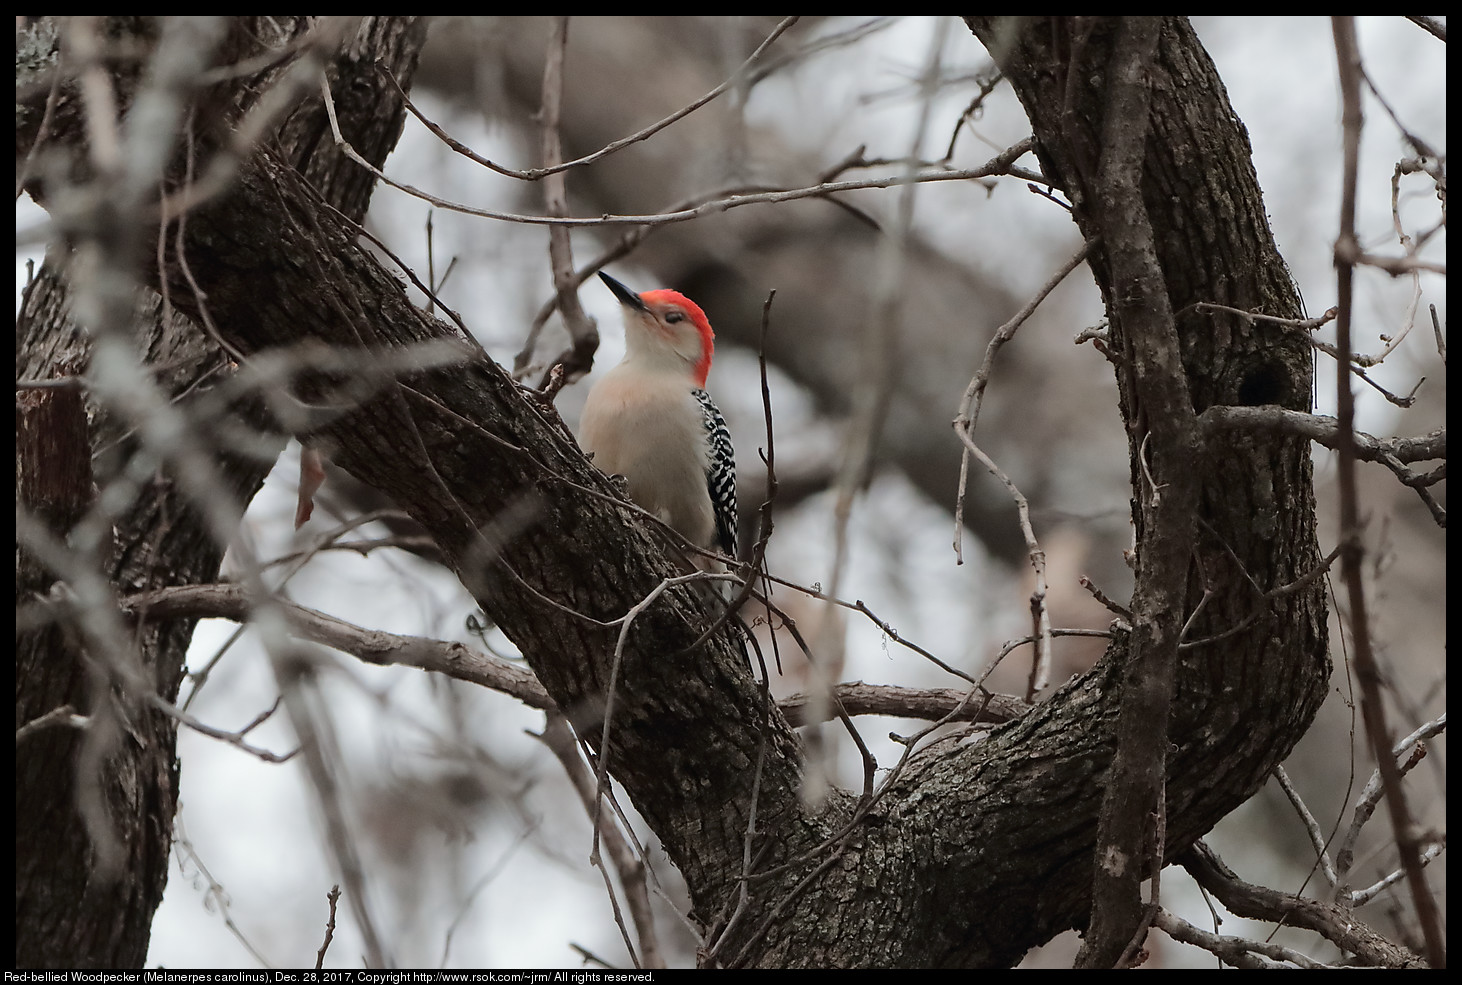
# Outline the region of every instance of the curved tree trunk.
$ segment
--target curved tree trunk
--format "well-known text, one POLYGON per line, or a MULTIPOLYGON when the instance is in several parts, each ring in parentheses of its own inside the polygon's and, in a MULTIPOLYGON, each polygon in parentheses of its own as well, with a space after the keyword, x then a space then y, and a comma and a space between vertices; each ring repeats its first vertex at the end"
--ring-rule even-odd
MULTIPOLYGON (((175 720, 119 687, 59 626, 17 636, 17 728, 67 704, 93 721, 87 732, 57 726, 32 733, 16 746, 16 966, 20 967, 138 967, 146 957, 152 919, 165 887, 178 782, 175 720), (118 701, 101 701, 115 687, 118 701)), ((104 406, 83 407, 77 389, 24 391, 17 417, 17 500, 46 519, 55 536, 63 536, 95 506, 92 485, 114 482, 136 448, 129 425, 104 406)), ((115 523, 109 543, 98 548, 96 561, 119 593, 216 580, 225 546, 210 534, 199 511, 171 479, 160 478, 143 487, 115 523)), ((324 51, 341 126, 361 154, 381 163, 399 138, 405 110, 375 66, 379 59, 407 82, 425 34, 422 21, 409 19, 368 19, 351 26, 338 51, 324 51)), ((210 397, 237 369, 217 342, 190 317, 166 315, 160 296, 147 290, 132 320, 137 345, 167 393, 198 414, 213 414, 210 397)), ((73 320, 68 252, 53 250, 26 295, 17 325, 17 378, 33 380, 80 374, 89 366, 94 339, 73 320)), ((287 158, 308 177, 325 201, 358 220, 366 211, 375 180, 333 147, 322 100, 305 99, 285 119, 276 137, 287 158)), ((139 624, 133 647, 138 667, 169 702, 176 698, 195 619, 139 624)), ((217 57, 219 65, 258 53, 265 37, 277 45, 299 38, 311 25, 305 18, 234 21, 217 57)), ((56 56, 54 46, 31 78, 16 78, 33 96, 17 114, 17 168, 39 129, 56 56)), ((216 468, 241 505, 253 497, 273 463, 267 458, 219 452, 216 468)), ((17 567, 17 608, 47 595, 56 579, 71 580, 22 550, 17 567)), ((62 87, 46 140, 67 143, 78 140, 77 93, 62 87)), ((238 433, 261 431, 278 452, 285 440, 254 400, 228 412, 238 433)), ((102 25, 107 34, 149 44, 158 28, 146 19, 115 19, 102 25)), ((55 39, 49 23, 31 24, 23 41, 55 39)), ((250 80, 257 93, 278 79, 278 65, 250 80)), ((49 191, 34 181, 27 186, 44 202, 49 191)), ((234 96, 245 105, 250 89, 234 96)))
MULTIPOLYGON (((1133 728, 1121 685, 1129 667, 1155 658, 1174 672, 1167 740, 1165 857, 1172 858, 1252 794, 1308 727, 1328 681, 1323 584, 1318 578, 1273 596, 1317 566, 1307 443, 1286 437, 1236 437, 1225 448, 1177 447, 1183 429, 1155 413, 1190 422, 1209 406, 1267 402, 1307 410, 1310 364, 1303 339, 1184 311, 1198 299, 1295 316, 1300 305, 1270 237, 1245 138, 1208 58, 1183 20, 1162 19, 1147 56, 1118 44, 1119 20, 972 23, 1005 69, 1031 116, 1047 173, 1067 190, 1084 235, 1100 239, 1090 264, 1107 301, 1131 452, 1140 569, 1133 632, 1120 634, 1099 666, 981 741, 944 740, 918 752, 875 798, 836 792, 814 809, 800 799, 800 745, 729 631, 693 646, 716 615, 710 600, 684 586, 668 588, 637 616, 618 653, 619 619, 676 572, 651 529, 616 502, 613 488, 582 456, 550 409, 535 404, 494 362, 464 345, 459 365, 405 372, 362 398, 358 379, 319 372, 296 381, 303 398, 353 406, 312 433, 332 447, 332 460, 411 511, 608 767, 684 874, 707 939, 707 963, 761 966, 1002 966, 1089 916, 1103 791, 1128 781, 1111 770, 1121 728, 1133 728), (505 542, 484 533, 502 515, 530 518, 505 542), (1147 474, 1183 487, 1160 507, 1147 474), (1120 116, 1135 96, 1151 103, 1145 121, 1120 116), (1210 591, 1175 657, 1175 634, 1210 591), (599 749, 605 712, 611 714, 610 749, 599 749), (1105 151, 1136 147, 1135 162, 1105 151)), ((244 163, 230 192, 190 213, 184 237, 190 267, 221 335, 248 354, 309 339, 397 365, 416 344, 460 339, 455 330, 414 308, 397 280, 356 243, 356 227, 320 203, 279 153, 263 148, 244 163)), ((199 316, 187 278, 171 263, 166 272, 175 305, 199 316)))

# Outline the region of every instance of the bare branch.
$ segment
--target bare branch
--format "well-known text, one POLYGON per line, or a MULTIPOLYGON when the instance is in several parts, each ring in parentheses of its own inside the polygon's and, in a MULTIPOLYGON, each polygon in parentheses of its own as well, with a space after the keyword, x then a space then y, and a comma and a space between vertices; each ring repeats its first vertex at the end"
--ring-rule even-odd
MULTIPOLYGON (((972 721, 998 723, 1011 720, 1028 710, 1029 704, 1017 697, 997 694, 982 706, 968 701, 968 690, 949 688, 922 689, 868 684, 860 681, 836 684, 832 689, 831 695, 851 716, 868 715, 917 718, 928 720, 972 721)), ((799 692, 776 702, 794 728, 813 723, 806 714, 813 707, 813 696, 805 692, 799 692)))
POLYGON ((1444 43, 1447 39, 1447 32, 1445 23, 1434 17, 1406 15, 1406 19, 1417 25, 1444 43))
MULTIPOLYGON (((1344 901, 1348 886, 1346 880, 1354 865, 1354 850, 1364 827, 1370 820, 1385 790, 1380 769, 1375 769, 1355 801, 1350 824, 1336 846, 1335 857, 1338 877, 1335 883, 1337 900, 1344 901)), ((1391 751, 1394 767, 1402 777, 1411 771, 1425 753, 1424 740, 1440 733, 1446 728, 1446 714, 1426 723, 1395 744, 1391 751)))
POLYGON ((536 736, 551 750, 564 769, 585 810, 599 825, 599 835, 614 865, 621 887, 625 892, 639 945, 637 960, 641 968, 665 968, 664 958, 660 948, 646 885, 647 866, 613 824, 606 821, 598 814, 594 779, 579 756, 578 744, 567 720, 554 709, 548 713, 543 733, 536 736))
POLYGON ((336 906, 341 894, 339 884, 333 886, 327 895, 327 901, 329 909, 329 914, 322 943, 317 953, 316 970, 321 969, 326 952, 333 939, 336 923, 336 906))
POLYGON ((1393 943, 1357 919, 1350 908, 1278 891, 1244 882, 1203 842, 1199 842, 1178 857, 1178 861, 1201 886, 1214 894, 1229 911, 1242 917, 1279 923, 1314 931, 1347 953, 1354 954, 1364 964, 1385 967, 1419 968, 1423 966, 1420 958, 1405 948, 1393 943))
MULTIPOLYGON (((369 630, 306 607, 279 600, 292 632, 303 638, 351 655, 365 662, 382 666, 397 665, 432 671, 510 695, 530 707, 551 711, 556 707, 530 669, 491 659, 463 644, 369 630)), ((171 587, 122 599, 124 613, 155 620, 188 617, 223 617, 241 623, 249 619, 254 606, 243 586, 228 583, 171 587)))
POLYGON ((1326 839, 1318 821, 1312 814, 1294 786, 1283 766, 1275 766, 1273 773, 1282 790, 1300 818, 1316 854, 1317 861, 1330 886, 1336 886, 1338 879, 1333 863, 1326 849, 1326 839))
MULTIPOLYGON (((995 331, 987 347, 983 360, 966 389, 953 424, 957 432, 971 437, 976 427, 984 392, 988 384, 996 354, 1052 291, 1078 266, 1087 258, 1094 244, 1087 241, 1036 293, 1025 305, 995 331)), ((962 453, 960 476, 955 509, 955 531, 954 546, 957 564, 963 564, 962 551, 963 511, 968 472, 969 449, 962 453)))
POLYGON ((57 707, 17 728, 16 733, 16 741, 17 745, 35 733, 45 729, 62 726, 79 729, 86 729, 90 723, 90 718, 78 714, 70 704, 57 707))
MULTIPOLYGON (((393 179, 363 157, 343 137, 332 117, 332 131, 336 146, 349 158, 367 169, 381 182, 443 209, 480 217, 533 225, 556 225, 574 227, 588 227, 622 225, 655 225, 687 221, 747 205, 780 203, 814 197, 827 197, 843 191, 892 187, 916 183, 974 179, 1010 174, 1015 161, 1031 149, 1032 141, 1028 138, 1005 150, 981 167, 961 170, 937 169, 870 179, 818 183, 812 186, 741 195, 729 195, 692 207, 651 215, 603 215, 598 217, 538 216, 474 207, 440 198, 410 184, 393 179)), ((327 106, 334 106, 326 89, 327 106)))
POLYGON ((1151 463, 1153 492, 1147 496, 1135 489, 1145 537, 1132 600, 1133 622, 1122 680, 1115 753, 1098 820, 1090 926, 1075 963, 1079 967, 1112 967, 1127 948, 1146 912, 1139 890, 1148 856, 1164 856, 1165 846, 1152 844, 1162 827, 1169 721, 1184 617, 1192 605, 1187 589, 1199 496, 1197 476, 1188 464, 1198 432, 1186 376, 1174 355, 1180 351, 1172 305, 1145 199, 1144 151, 1151 127, 1152 79, 1162 22, 1156 17, 1129 17, 1120 20, 1107 65, 1105 112, 1091 218, 1102 234, 1108 276, 1118 288, 1108 301, 1114 331, 1124 337, 1132 400, 1144 409, 1138 458, 1151 463))
MULTIPOLYGON (((596 323, 582 308, 577 293, 570 229, 553 225, 549 230, 549 256, 558 309, 570 338, 570 347, 550 362, 550 372, 554 364, 563 364, 564 382, 572 382, 590 371, 600 340, 596 323)), ((544 183, 545 213, 552 216, 568 215, 566 180, 561 169, 552 171, 562 158, 562 143, 559 131, 563 81, 563 65, 568 36, 569 17, 560 15, 555 22, 554 35, 548 46, 542 85, 542 102, 539 114, 542 156, 545 167, 551 171, 544 183)), ((548 380, 546 375, 538 388, 546 388, 548 380)))
POLYGON ((421 113, 397 85, 397 90, 406 101, 407 108, 435 135, 456 152, 504 176, 534 181, 574 168, 592 164, 630 145, 645 140, 702 107, 734 86, 743 83, 748 77, 749 71, 777 39, 801 18, 790 16, 783 19, 732 75, 708 93, 664 118, 630 135, 615 141, 588 155, 569 162, 545 161, 544 166, 536 169, 515 170, 503 167, 474 152, 421 113))
POLYGON ((1200 929, 1164 910, 1157 914, 1154 925, 1176 940, 1208 950, 1226 963, 1239 968, 1273 968, 1296 967, 1310 969, 1330 967, 1295 950, 1267 942, 1214 934, 1200 929))
POLYGON ((1258 407, 1212 406, 1199 415, 1199 426, 1210 439, 1226 430, 1247 430, 1257 432, 1284 433, 1304 437, 1333 450, 1340 451, 1344 445, 1355 459, 1380 463, 1392 471, 1403 484, 1415 489, 1439 526, 1445 527, 1446 510, 1426 488, 1446 473, 1421 475, 1406 467, 1406 463, 1446 457, 1446 428, 1442 427, 1420 436, 1379 439, 1363 432, 1351 431, 1347 442, 1343 436, 1340 421, 1334 418, 1291 410, 1273 404, 1258 407))
POLYGON ((1300 319, 1284 318, 1256 312, 1247 311, 1216 303, 1199 301, 1175 313, 1175 320, 1180 320, 1190 312, 1219 312, 1237 316, 1252 322, 1264 322, 1311 331, 1318 329, 1334 320, 1338 314, 1338 309, 1332 306, 1319 316, 1314 318, 1300 319))
MULTIPOLYGON (((505 694, 528 706, 553 713, 557 708, 529 668, 490 657, 461 643, 367 629, 307 607, 281 600, 277 603, 287 617, 291 630, 302 638, 351 655, 367 663, 382 666, 404 666, 437 673, 505 694)), ((122 612, 137 618, 160 620, 183 618, 222 618, 243 623, 254 609, 244 588, 234 583, 172 587, 121 599, 122 612)), ((854 682, 838 684, 833 693, 852 716, 873 715, 934 720, 948 715, 966 699, 966 689, 924 689, 854 682)), ((969 707, 952 718, 997 723, 1016 717, 1029 706, 1014 696, 994 695, 984 709, 969 707)), ((795 694, 777 702, 794 725, 807 724, 808 694, 795 694)), ((17 737, 18 741, 28 729, 45 727, 54 723, 37 721, 25 727, 17 737)), ((1088 631, 1057 629, 1054 635, 1092 634, 1088 631)), ((63 724, 62 713, 70 709, 56 709, 56 724, 63 724)))
MULTIPOLYGON (((1421 840, 1410 813, 1401 775, 1393 756, 1382 692, 1383 684, 1373 651, 1362 570, 1363 552, 1355 466, 1354 407, 1347 362, 1337 363, 1339 458, 1338 469, 1341 569, 1349 600, 1349 619, 1364 723, 1385 792, 1394 836, 1425 942, 1428 961, 1435 968, 1445 968, 1446 954, 1439 913, 1420 861, 1421 840)), ((1335 257, 1337 272, 1337 348, 1347 356, 1352 350, 1351 331, 1354 264, 1363 260, 1355 230, 1357 181, 1362 118, 1360 83, 1363 72, 1352 17, 1338 15, 1332 19, 1342 98, 1343 150, 1343 183, 1335 257)))
MULTIPOLYGON (((1228 430, 1248 430, 1256 432, 1285 433, 1304 437, 1336 451, 1342 442, 1339 420, 1326 416, 1289 410, 1275 405, 1255 406, 1216 406, 1208 408, 1198 419, 1200 427, 1210 436, 1228 430)), ((1443 426, 1424 435, 1379 439, 1364 432, 1353 431, 1351 439, 1357 460, 1383 462, 1387 457, 1403 464, 1447 457, 1447 431, 1443 426)))

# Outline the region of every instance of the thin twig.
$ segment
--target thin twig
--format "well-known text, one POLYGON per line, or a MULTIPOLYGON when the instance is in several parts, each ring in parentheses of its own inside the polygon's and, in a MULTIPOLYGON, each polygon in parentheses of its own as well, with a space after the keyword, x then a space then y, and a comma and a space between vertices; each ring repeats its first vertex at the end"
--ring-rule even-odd
POLYGON ((1343 444, 1347 445, 1354 460, 1377 462, 1393 472, 1401 482, 1415 490, 1439 526, 1445 526, 1446 510, 1426 488, 1436 480, 1430 474, 1420 475, 1406 467, 1406 463, 1446 457, 1446 430, 1444 426, 1424 435, 1379 439, 1363 432, 1353 431, 1344 437, 1339 419, 1286 409, 1272 404, 1258 407, 1236 406, 1212 406, 1198 417, 1200 428, 1210 436, 1228 429, 1244 429, 1258 432, 1285 433, 1301 436, 1338 452, 1343 444))
POLYGON ((350 159, 368 170, 381 182, 443 209, 479 217, 535 225, 558 225, 574 227, 592 227, 622 225, 655 225, 687 221, 746 205, 779 203, 813 197, 825 197, 849 190, 895 187, 915 183, 968 180, 1010 174, 1014 161, 1031 149, 1033 141, 1028 137, 997 155, 981 167, 959 170, 936 169, 911 175, 901 174, 880 178, 820 183, 812 186, 717 198, 694 207, 651 215, 605 215, 590 217, 531 215, 475 207, 440 198, 412 185, 394 179, 360 155, 342 135, 332 118, 332 135, 338 149, 350 159))
MULTIPOLYGON (((570 229, 552 225, 549 229, 549 256, 558 309, 570 338, 570 346, 549 365, 563 364, 565 377, 571 380, 581 377, 591 369, 600 341, 595 320, 586 314, 579 301, 575 277, 570 229)), ((569 17, 561 16, 556 18, 553 36, 548 46, 542 85, 542 102, 540 112, 542 158, 546 169, 553 169, 562 159, 562 144, 559 129, 563 82, 565 50, 567 46, 569 17)), ((550 173, 544 183, 545 213, 559 217, 568 214, 566 179, 561 169, 550 173)), ((546 376, 538 388, 543 389, 547 384, 546 376)))
POLYGON ((1337 884, 1338 878, 1332 861, 1327 850, 1326 839, 1318 821, 1309 810, 1281 764, 1273 768, 1273 775, 1298 815, 1315 850, 1317 861, 1328 883, 1333 887, 1337 884))
MULTIPOLYGON (((1347 891, 1346 878, 1352 870, 1354 859, 1354 850, 1364 827, 1368 823, 1385 791, 1380 770, 1374 770, 1357 798, 1352 813, 1351 822, 1338 844, 1335 853, 1335 867, 1337 871, 1336 900, 1343 900, 1347 891)), ((1440 733, 1446 728, 1446 714, 1424 724, 1391 748, 1392 760, 1399 760, 1414 744, 1420 749, 1424 740, 1440 733)), ((1395 767, 1403 775, 1411 770, 1418 761, 1414 751, 1395 767)))
POLYGON ((1421 967, 1420 959, 1405 948, 1395 944, 1360 921, 1350 907, 1325 902, 1248 883, 1241 879, 1201 840, 1180 855, 1178 861, 1204 890, 1212 892, 1230 912, 1241 917, 1278 923, 1316 932, 1343 951, 1355 955, 1364 963, 1384 967, 1421 967))
MULTIPOLYGON (((982 362, 966 388, 953 424, 957 432, 972 436, 976 427, 984 393, 988 384, 996 354, 1052 291, 1078 266, 1086 259, 1096 241, 1088 241, 1062 266, 1012 318, 997 328, 986 348, 982 362)), ((957 565, 963 563, 962 550, 963 512, 968 473, 969 451, 962 453, 959 483, 955 508, 955 530, 954 547, 957 565)))
POLYGON ((185 862, 192 862, 205 884, 205 897, 219 912, 226 928, 254 959, 265 968, 274 967, 245 935, 233 919, 229 894, 224 886, 215 879, 202 860, 187 834, 181 811, 175 819, 175 834, 173 844, 178 856, 179 868, 186 874, 185 862))
MULTIPOLYGON (((639 944, 638 953, 632 946, 630 952, 638 967, 663 968, 665 964, 659 945, 645 880, 647 865, 612 823, 603 823, 599 833, 616 870, 620 885, 625 893, 639 944)), ((548 713, 543 733, 534 735, 550 749, 563 767, 586 812, 592 817, 595 813, 596 791, 594 782, 578 753, 577 742, 567 720, 555 710, 548 713)))
MULTIPOLYGON (((837 596, 847 563, 853 505, 867 485, 892 396, 899 361, 895 357, 903 282, 918 186, 911 180, 916 172, 916 159, 929 128, 941 68, 948 23, 941 19, 934 28, 920 78, 921 99, 910 145, 909 160, 896 204, 896 223, 891 233, 880 240, 862 328, 863 369, 854 399, 853 425, 844 441, 844 453, 835 488, 837 494, 833 510, 832 557, 826 582, 829 594, 837 596)), ((844 625, 837 610, 824 606, 815 625, 813 648, 818 657, 811 662, 810 684, 814 694, 831 688, 841 677, 846 654, 844 625)), ((803 794, 808 802, 820 802, 831 772, 830 746, 823 744, 819 730, 808 732, 803 794)))
POLYGON ((336 907, 341 894, 340 886, 336 883, 327 895, 329 911, 323 942, 318 950, 315 968, 318 970, 323 968, 323 962, 328 948, 333 939, 334 932, 336 928, 336 907))
MULTIPOLYGON (((288 620, 290 631, 303 639, 336 649, 369 664, 414 667, 502 693, 532 708, 551 711, 557 706, 530 670, 518 663, 491 658, 458 642, 370 630, 284 599, 276 603, 288 620)), ((190 618, 221 618, 243 623, 254 608, 242 586, 230 583, 168 587, 119 599, 121 611, 137 618, 155 621, 190 618)), ((926 689, 854 682, 838 684, 833 693, 851 716, 874 715, 905 718, 939 719, 958 706, 967 692, 959 689, 926 689)), ((17 733, 17 741, 42 728, 64 725, 81 728, 89 721, 64 705, 21 727, 17 733)), ((1027 705, 1013 696, 995 695, 982 720, 998 723, 1020 715, 1027 705)), ((807 723, 808 695, 799 693, 778 700, 778 706, 793 725, 807 723)), ((1104 631, 1082 629, 1053 629, 1053 636, 1108 636, 1104 631)), ((932 657, 888 627, 885 631, 898 643, 932 657)), ((886 626, 865 606, 834 601, 865 614, 878 625, 886 626)), ((1030 636, 1009 643, 1009 649, 1034 642, 1030 636)), ((978 718, 972 711, 955 716, 960 720, 978 718)), ((973 683, 974 679, 952 668, 947 668, 973 683)), ((37 622, 28 616, 27 627, 37 622)))
POLYGON ((595 152, 569 162, 546 161, 542 168, 518 170, 503 167, 474 152, 425 116, 410 100, 390 73, 385 73, 397 90, 409 111, 452 150, 503 176, 532 181, 558 174, 569 169, 592 164, 630 145, 645 140, 702 107, 745 79, 750 69, 776 40, 801 18, 790 15, 781 21, 735 72, 710 92, 662 119, 630 135, 612 142, 595 152))
POLYGON ((78 729, 86 729, 90 724, 90 717, 78 714, 70 704, 65 704, 52 709, 16 729, 16 741, 17 745, 37 732, 50 728, 63 726, 78 729))
POLYGON ((1119 617, 1130 627, 1133 619, 1131 611, 1108 597, 1101 590, 1088 576, 1082 575, 1078 580, 1078 584, 1089 592, 1093 598, 1119 617))
POLYGON ((1310 331, 1317 330, 1335 319, 1339 309, 1333 306, 1317 317, 1300 319, 1286 318, 1249 311, 1211 302, 1200 301, 1178 311, 1174 316, 1175 321, 1179 321, 1190 312, 1204 313, 1211 312, 1223 313, 1237 316, 1249 322, 1263 322, 1310 331))
POLYGON ((1296 950, 1279 945, 1231 936, 1219 935, 1204 931, 1163 909, 1156 916, 1153 924, 1175 940, 1208 950, 1227 964, 1239 968, 1280 968, 1291 966, 1310 969, 1332 967, 1316 961, 1296 950))
MULTIPOLYGON (((1411 817, 1402 780, 1391 747, 1381 689, 1383 685, 1373 652, 1362 573, 1363 553, 1355 465, 1354 422, 1355 410, 1347 363, 1337 363, 1339 440, 1338 485, 1342 578, 1346 582, 1357 679, 1360 683, 1362 715, 1385 791, 1394 837, 1426 946, 1427 959, 1433 968, 1445 968, 1446 959, 1439 915, 1420 860, 1420 838, 1411 817)), ((1335 256, 1337 272, 1337 346, 1347 357, 1352 350, 1351 333, 1354 265, 1362 259, 1355 231, 1357 181, 1362 121, 1360 85, 1362 70, 1353 17, 1336 16, 1332 19, 1342 98, 1343 151, 1343 187, 1335 256)))
POLYGON ((1027 554, 1034 572, 1035 582, 1030 598, 1034 635, 1037 640, 1028 687, 1027 700, 1032 700, 1036 692, 1048 684, 1051 655, 1051 629, 1049 613, 1045 605, 1047 592, 1046 573, 1046 556, 1034 533, 1030 518, 1029 502, 1010 478, 972 439, 967 430, 957 429, 958 434, 968 453, 973 455, 987 470, 1005 485, 1017 508, 1018 523, 1027 548, 1027 554))

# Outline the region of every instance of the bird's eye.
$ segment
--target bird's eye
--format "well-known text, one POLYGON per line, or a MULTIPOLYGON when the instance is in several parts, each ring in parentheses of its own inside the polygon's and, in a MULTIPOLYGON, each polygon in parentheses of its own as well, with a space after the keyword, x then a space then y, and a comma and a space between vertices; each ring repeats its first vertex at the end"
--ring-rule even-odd
POLYGON ((665 321, 672 324, 680 322, 684 320, 685 316, 681 311, 673 310, 666 313, 665 317, 665 321))

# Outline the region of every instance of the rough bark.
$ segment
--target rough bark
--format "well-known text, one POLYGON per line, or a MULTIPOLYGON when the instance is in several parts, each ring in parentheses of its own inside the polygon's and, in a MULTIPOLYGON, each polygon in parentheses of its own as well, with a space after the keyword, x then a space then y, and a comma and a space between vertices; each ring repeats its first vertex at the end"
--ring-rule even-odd
MULTIPOLYGON (((1134 610, 1150 605, 1143 588, 1187 596, 1183 616, 1205 601, 1185 631, 1187 641, 1215 639, 1181 652, 1168 729, 1166 859, 1204 833, 1199 829, 1252 793, 1306 730, 1323 697, 1329 674, 1323 580, 1276 599, 1259 595, 1292 583, 1318 566, 1308 442, 1250 436, 1205 445, 1188 438, 1188 452, 1162 437, 1176 412, 1190 418, 1213 405, 1273 405, 1309 410, 1311 355, 1304 337, 1231 318, 1210 318, 1191 312, 1192 303, 1225 296, 1232 307, 1298 319, 1303 308, 1269 231, 1245 132, 1229 107, 1217 73, 1185 19, 1164 18, 1156 54, 1144 70, 1151 104, 1138 200, 1114 197, 1102 169, 1111 127, 1109 93, 1120 22, 1109 19, 1032 20, 971 18, 971 27, 1000 62, 1031 118, 1043 167, 1070 197, 1076 222, 1088 238, 1102 237, 1090 261, 1110 317, 1123 419, 1126 423, 1140 560, 1134 610), (1161 296, 1123 272, 1121 232, 1137 213, 1146 213, 1162 274, 1161 296), (1197 480, 1197 514, 1157 520, 1148 472, 1197 480), (1133 329, 1160 304, 1174 319, 1179 352, 1154 351, 1151 332, 1133 329), (1171 386, 1153 388, 1152 360, 1179 357, 1186 408, 1177 408, 1171 386), (1173 535, 1192 545, 1177 574, 1187 584, 1155 583, 1142 570, 1153 563, 1171 566, 1173 535)), ((1163 734, 1149 723, 1150 742, 1163 734)))
MULTIPOLYGON (((686 587, 669 588, 639 614, 616 657, 617 620, 676 572, 651 528, 621 505, 548 409, 536 405, 486 356, 463 345, 457 366, 407 372, 363 394, 347 375, 316 372, 296 381, 296 394, 315 401, 347 394, 346 410, 312 432, 332 447, 333 460, 410 511, 590 743, 598 749, 605 710, 613 702, 608 767, 684 874, 717 964, 764 966, 1003 966, 1089 915, 1098 817, 1113 755, 1130 640, 1122 633, 1099 665, 980 742, 951 737, 920 751, 876 800, 837 791, 816 809, 801 802, 798 738, 766 698, 735 637, 725 631, 691 648, 716 615, 707 597, 686 587), (742 872, 748 837, 752 872, 742 872)), ((1219 637, 1179 652, 1167 740, 1167 857, 1175 856, 1251 795, 1308 726, 1328 681, 1322 582, 1266 599, 1259 592, 1292 583, 1317 563, 1307 443, 1273 435, 1230 438, 1224 447, 1195 448, 1190 461, 1198 506, 1185 592, 1190 609, 1206 588, 1213 592, 1188 631, 1189 641, 1219 637)), ((1150 131, 1139 182, 1181 348, 1174 361, 1193 407, 1274 402, 1304 410, 1310 365, 1302 343, 1239 320, 1183 315, 1190 301, 1205 300, 1292 316, 1300 306, 1270 237, 1245 138, 1208 58, 1183 20, 1165 19, 1151 68, 1150 131)), ((399 282, 356 242, 355 225, 325 208, 277 151, 262 149, 245 162, 231 191, 190 214, 184 248, 220 333, 247 354, 311 339, 385 363, 421 343, 460 339, 453 328, 413 308, 399 282)), ((1032 118, 1044 165, 1073 199, 1077 223, 1088 236, 1106 232, 1124 204, 1092 195, 1108 93, 1113 21, 972 22, 1005 69, 1032 118)), ((1145 386, 1120 279, 1104 246, 1091 266, 1108 302, 1136 490, 1141 490, 1145 386)), ((1167 518, 1134 505, 1141 552, 1167 518)), ((167 268, 176 305, 199 313, 179 269, 167 268)))
MULTIPOLYGON (((18 967, 138 967, 145 961, 152 920, 166 881, 178 779, 174 720, 118 688, 121 723, 97 707, 110 688, 103 674, 70 634, 57 627, 17 635, 16 728, 66 704, 96 720, 87 740, 78 730, 55 726, 32 734, 16 747, 16 963, 18 967), (95 837, 114 839, 120 855, 114 865, 100 865, 95 837)), ((158 475, 115 520, 111 541, 98 552, 101 568, 119 593, 214 581, 225 545, 210 536, 199 512, 170 476, 158 475)), ((164 390, 225 433, 254 433, 277 453, 285 438, 252 399, 220 412, 215 395, 237 369, 212 337, 186 316, 166 317, 158 294, 140 295, 132 324, 138 349, 164 390)), ((425 27, 414 19, 367 19, 347 30, 339 51, 323 52, 343 130, 366 157, 383 162, 399 136, 404 110, 374 66, 379 58, 405 80, 413 70, 425 27)), ((40 514, 57 537, 64 537, 91 506, 91 466, 100 485, 116 480, 137 448, 126 423, 93 401, 79 418, 77 441, 63 449, 26 446, 20 439, 28 423, 17 408, 17 501, 40 514), (76 454, 87 467, 86 499, 66 511, 50 509, 44 495, 22 485, 77 468, 76 454)), ((42 379, 85 372, 94 341, 73 319, 68 250, 54 247, 26 295, 17 324, 17 378, 42 379)), ((332 146, 321 100, 301 100, 275 138, 285 157, 308 176, 324 200, 356 219, 364 215, 374 183, 332 146)), ((57 54, 57 24, 46 19, 30 25, 17 44, 17 170, 38 134, 57 54)), ((140 669, 168 701, 176 697, 195 620, 139 624, 132 649, 140 669)), ((82 155, 72 153, 82 126, 80 100, 70 85, 61 87, 38 161, 63 149, 68 179, 89 179, 82 155)), ((277 19, 236 20, 217 56, 222 65, 282 43, 310 27, 307 20, 277 19)), ((273 462, 267 456, 232 454, 220 446, 216 466, 239 503, 253 497, 273 462)), ((17 607, 46 595, 58 576, 23 554, 17 564, 17 607)), ((264 70, 226 92, 234 113, 225 114, 214 93, 210 109, 231 118, 278 79, 277 71, 264 70)), ((105 21, 105 35, 148 44, 158 30, 149 18, 105 21)), ((39 168, 27 188, 41 200, 62 191, 55 168, 39 168)), ((127 100, 137 79, 118 73, 118 93, 127 100)))

